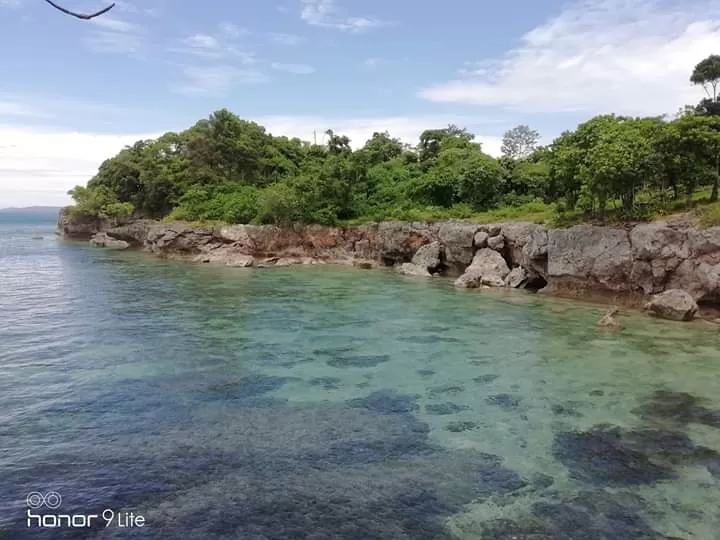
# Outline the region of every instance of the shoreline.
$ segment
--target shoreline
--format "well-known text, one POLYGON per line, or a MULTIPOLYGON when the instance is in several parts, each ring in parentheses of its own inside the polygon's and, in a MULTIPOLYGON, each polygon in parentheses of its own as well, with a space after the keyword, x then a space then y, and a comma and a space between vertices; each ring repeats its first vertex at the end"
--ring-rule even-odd
POLYGON ((612 305, 635 310, 667 291, 681 291, 701 318, 712 320, 720 317, 720 227, 705 229, 662 223, 643 224, 623 229, 586 225, 563 229, 551 229, 532 223, 471 224, 457 221, 430 222, 385 222, 346 227, 299 225, 288 227, 246 225, 204 226, 182 222, 165 223, 151 220, 136 220, 115 228, 99 219, 78 219, 61 210, 56 231, 61 239, 87 241, 97 246, 113 249, 138 249, 162 258, 188 262, 259 268, 326 264, 367 268, 387 267, 407 275, 456 277, 456 286, 471 288, 499 287, 529 289, 545 296, 581 300, 600 305, 612 305))

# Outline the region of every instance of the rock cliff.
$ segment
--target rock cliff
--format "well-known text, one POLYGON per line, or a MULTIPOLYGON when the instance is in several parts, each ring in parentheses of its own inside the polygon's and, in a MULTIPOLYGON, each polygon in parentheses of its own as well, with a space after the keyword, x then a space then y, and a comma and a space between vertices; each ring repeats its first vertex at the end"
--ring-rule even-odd
POLYGON ((291 264, 336 263, 367 267, 392 266, 405 273, 419 276, 442 275, 458 278, 457 286, 502 286, 523 287, 566 296, 608 295, 639 307, 654 295, 670 289, 684 290, 700 305, 720 305, 720 227, 699 230, 685 226, 659 223, 637 225, 628 230, 585 225, 564 229, 549 229, 533 223, 473 224, 462 222, 387 222, 349 227, 331 227, 308 225, 288 227, 241 225, 211 227, 178 222, 172 224, 140 219, 120 227, 108 228, 104 223, 76 221, 61 213, 58 231, 63 238, 86 240, 102 230, 108 237, 168 258, 241 266, 281 266, 291 264))

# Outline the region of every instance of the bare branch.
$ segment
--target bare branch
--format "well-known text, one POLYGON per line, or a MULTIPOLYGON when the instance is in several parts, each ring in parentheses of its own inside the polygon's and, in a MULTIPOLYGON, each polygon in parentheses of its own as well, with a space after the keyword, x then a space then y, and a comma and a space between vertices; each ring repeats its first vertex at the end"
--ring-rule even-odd
POLYGON ((84 14, 73 12, 55 3, 51 0, 44 0, 56 9, 68 15, 84 20, 89 20, 104 14, 111 10, 115 5, 115 3, 113 3, 108 6, 97 12, 88 14, 84 14))

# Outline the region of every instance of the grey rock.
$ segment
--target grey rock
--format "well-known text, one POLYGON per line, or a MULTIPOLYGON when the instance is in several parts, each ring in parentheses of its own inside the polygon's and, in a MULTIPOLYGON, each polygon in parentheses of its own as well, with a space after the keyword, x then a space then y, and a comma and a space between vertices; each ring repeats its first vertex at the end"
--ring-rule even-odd
POLYGON ((426 267, 420 266, 413 263, 404 263, 397 267, 396 266, 397 271, 402 274, 412 276, 416 276, 431 277, 431 275, 428 271, 426 267))
POLYGON ((447 265, 454 269, 456 273, 461 273, 463 269, 471 263, 473 259, 474 249, 473 242, 475 234, 478 229, 477 225, 458 222, 445 222, 440 225, 438 232, 438 238, 445 248, 445 261, 447 265))
POLYGON ((633 261, 629 237, 626 231, 622 230, 593 226, 578 226, 568 229, 548 229, 548 275, 550 279, 571 278, 587 282, 591 286, 597 286, 612 291, 626 291, 631 288, 630 279, 633 261))
POLYGON ((528 278, 528 274, 526 270, 522 267, 514 267, 508 274, 505 279, 505 286, 513 288, 520 288, 527 282, 528 278))
POLYGON ((644 309, 654 316, 670 320, 681 321, 690 321, 695 317, 698 311, 698 306, 694 299, 688 292, 678 289, 670 289, 654 296, 645 306, 644 309))
POLYGON ((123 240, 119 240, 109 237, 106 232, 101 232, 94 235, 89 241, 90 245, 103 248, 115 250, 124 250, 129 248, 130 244, 123 240))
POLYGON ((443 249, 440 243, 436 241, 420 247, 412 258, 412 264, 424 268, 429 272, 432 272, 436 270, 441 266, 442 262, 443 249))
POLYGON ((489 248, 483 248, 476 253, 471 264, 466 270, 464 274, 455 281, 455 286, 466 288, 476 288, 485 285, 495 287, 503 287, 505 284, 505 278, 510 272, 506 262, 499 253, 489 248))
POLYGON ((497 235, 499 236, 490 237, 487 242, 489 248, 495 251, 502 251, 505 246, 505 241, 503 235, 497 235))
POLYGON ((473 243, 476 248, 482 248, 487 247, 489 236, 487 232, 483 231, 479 231, 474 235, 473 243))
POLYGON ((479 231, 486 232, 488 235, 490 237, 499 235, 502 229, 503 225, 499 224, 483 224, 478 226, 477 230, 479 231))
POLYGON ((246 268, 251 267, 255 264, 255 260, 252 256, 246 255, 236 255, 229 258, 226 263, 226 266, 237 268, 246 268))

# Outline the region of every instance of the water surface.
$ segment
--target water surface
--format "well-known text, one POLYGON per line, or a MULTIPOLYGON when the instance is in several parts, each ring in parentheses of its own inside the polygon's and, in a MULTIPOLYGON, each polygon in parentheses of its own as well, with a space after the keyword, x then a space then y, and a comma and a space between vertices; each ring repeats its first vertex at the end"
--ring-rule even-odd
POLYGON ((640 315, 622 316, 626 330, 611 334, 594 327, 604 308, 525 295, 455 290, 450 282, 403 277, 390 272, 328 267, 264 269, 231 269, 162 261, 142 254, 96 250, 82 244, 58 242, 52 235, 52 224, 0 226, 0 538, 476 539, 481 538, 606 539, 720 538, 720 341, 717 327, 705 322, 682 324, 656 321, 640 315), (63 497, 59 510, 39 509, 40 513, 101 514, 105 509, 144 516, 143 528, 97 527, 85 529, 27 527, 27 494, 52 492, 63 497), (44 240, 31 239, 42 226, 44 240))

